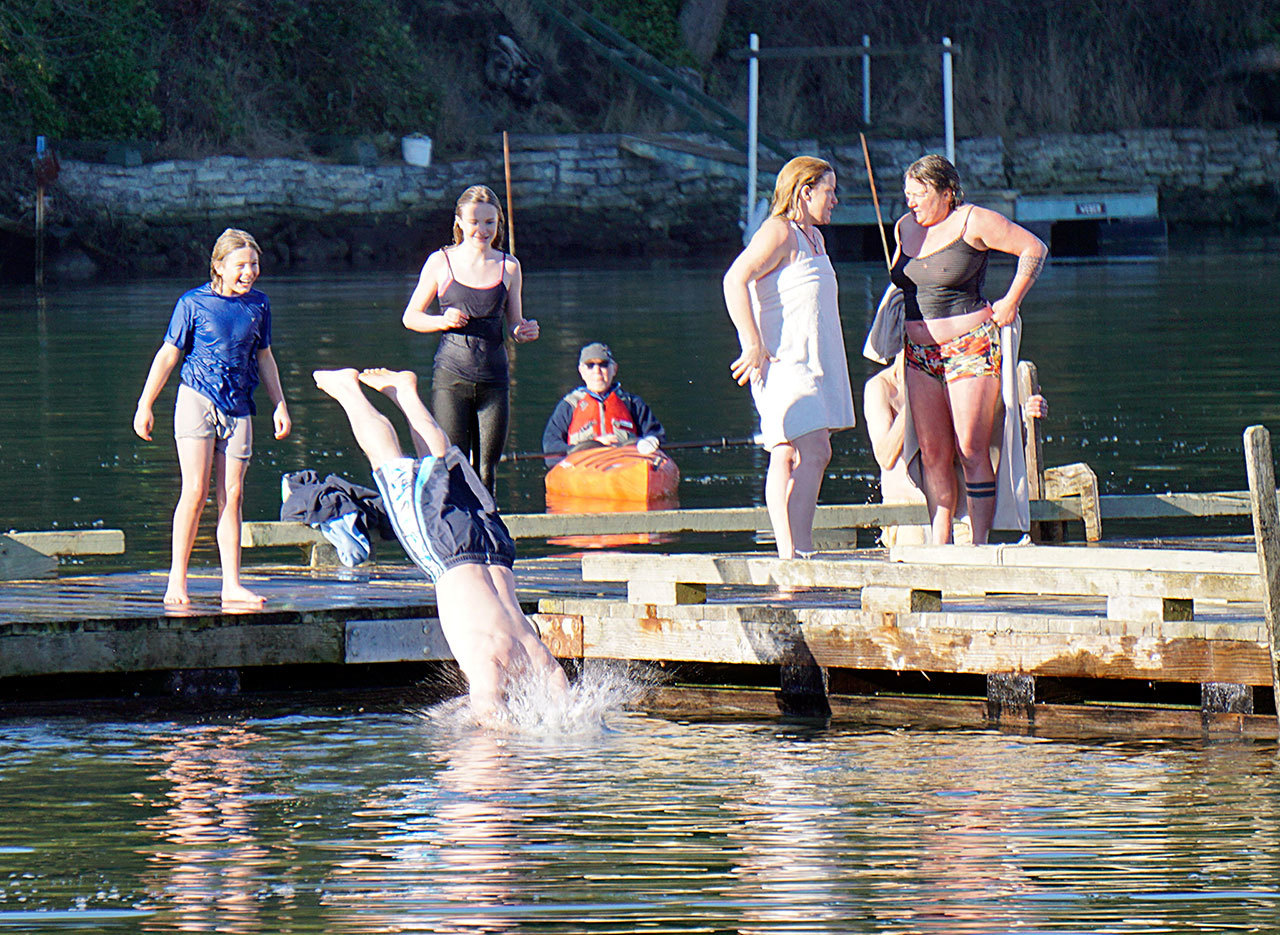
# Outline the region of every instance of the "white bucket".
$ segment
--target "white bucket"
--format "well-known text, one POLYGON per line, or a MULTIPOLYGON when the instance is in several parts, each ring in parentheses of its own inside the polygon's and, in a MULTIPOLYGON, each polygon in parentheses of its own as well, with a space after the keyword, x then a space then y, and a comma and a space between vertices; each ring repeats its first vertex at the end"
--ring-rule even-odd
POLYGON ((432 140, 429 136, 420 135, 402 137, 402 156, 404 161, 411 165, 426 167, 430 165, 432 152, 432 140))

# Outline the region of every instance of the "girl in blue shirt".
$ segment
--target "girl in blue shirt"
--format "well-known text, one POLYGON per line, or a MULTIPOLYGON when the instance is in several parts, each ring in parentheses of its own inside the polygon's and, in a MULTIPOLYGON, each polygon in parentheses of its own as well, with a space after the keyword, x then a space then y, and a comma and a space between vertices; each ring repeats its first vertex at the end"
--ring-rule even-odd
POLYGON ((275 438, 282 439, 290 433, 291 421, 271 347, 271 317, 267 295, 253 288, 259 274, 260 249, 251 234, 227 228, 218 239, 211 254, 211 281, 184 294, 177 302, 163 342, 152 363, 133 420, 134 432, 149 442, 154 424, 153 406, 173 370, 181 363, 180 380, 174 420, 174 432, 183 485, 173 520, 172 561, 164 600, 166 604, 189 604, 188 567, 202 509, 207 498, 211 469, 217 480, 217 541, 222 568, 222 603, 261 605, 265 599, 244 587, 240 579, 242 486, 252 452, 253 389, 262 381, 274 405, 273 420, 275 438))

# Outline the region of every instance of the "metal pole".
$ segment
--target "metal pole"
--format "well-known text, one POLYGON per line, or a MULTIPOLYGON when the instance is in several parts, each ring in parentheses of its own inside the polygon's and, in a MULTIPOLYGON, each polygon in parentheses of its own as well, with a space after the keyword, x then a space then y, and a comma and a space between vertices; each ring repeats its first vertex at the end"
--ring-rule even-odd
MULTIPOLYGON (((864 126, 869 127, 871 116, 870 78, 871 60, 869 53, 865 53, 861 56, 862 62, 862 118, 864 126)), ((870 48, 870 38, 865 33, 862 37, 862 44, 864 48, 870 48)))
POLYGON ((759 48, 759 34, 751 33, 749 39, 749 47, 751 54, 749 60, 748 93, 748 115, 746 221, 743 236, 744 246, 754 232, 750 227, 757 197, 759 64, 758 54, 759 48))
MULTIPOLYGON (((45 213, 45 195, 43 183, 37 178, 35 205, 35 284, 42 287, 44 283, 45 213)), ((46 146, 46 138, 40 134, 36 139, 36 164, 44 157, 46 146)))
POLYGON ((954 165, 955 159, 954 115, 952 54, 950 50, 952 43, 949 37, 943 37, 942 73, 945 145, 947 158, 954 165))

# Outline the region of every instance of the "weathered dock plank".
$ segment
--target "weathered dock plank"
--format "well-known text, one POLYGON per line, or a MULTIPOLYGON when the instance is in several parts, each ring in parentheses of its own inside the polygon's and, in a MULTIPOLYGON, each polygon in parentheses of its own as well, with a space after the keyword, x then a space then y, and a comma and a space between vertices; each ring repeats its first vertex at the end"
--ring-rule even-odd
MULTIPOLYGON (((1159 736, 1169 738, 1200 738, 1207 735, 1265 739, 1274 739, 1274 724, 1269 716, 1238 714, 1209 714, 1189 708, 1099 704, 1036 704, 1033 719, 1019 723, 992 720, 986 699, 950 698, 921 695, 853 695, 833 693, 828 698, 833 720, 894 729, 988 729, 999 725, 1001 729, 1058 736, 1109 737, 1159 736)), ((782 710, 777 689, 724 689, 682 684, 655 686, 644 699, 644 708, 653 712, 682 717, 776 717, 782 710)))
POLYGON ((1010 567, 1039 567, 1095 569, 1123 569, 1139 571, 1183 571, 1251 575, 1258 574, 1258 561, 1254 552, 1197 549, 1096 547, 1007 544, 1003 545, 919 545, 897 546, 889 551, 891 561, 926 564, 971 565, 996 565, 1010 567))
POLYGON ((969 604, 934 612, 888 615, 852 607, 727 604, 645 607, 613 601, 548 598, 540 602, 540 613, 582 618, 584 656, 638 660, 781 665, 809 655, 820 667, 958 673, 1016 672, 1055 677, 1159 680, 1269 685, 1271 676, 1265 635, 1259 617, 1222 610, 1195 621, 1140 624, 1108 619, 1097 604, 1035 602, 994 612, 969 604))
MULTIPOLYGON (((124 673, 160 670, 443 660, 452 658, 436 621, 434 587, 408 564, 324 571, 292 567, 245 569, 245 584, 268 598, 264 609, 223 608, 218 599, 220 576, 196 568, 190 582, 194 603, 183 607, 167 607, 162 600, 167 579, 164 573, 136 573, 0 582, 0 679, 75 673, 124 673)), ((537 598, 569 588, 582 594, 576 559, 550 559, 521 572, 520 598, 527 612, 535 611, 537 598)), ((543 631, 565 657, 580 657, 581 631, 571 620, 548 625, 543 631)))
POLYGON ((0 580, 12 580, 47 577, 56 573, 57 561, 10 536, 0 535, 0 580))
POLYGON ((873 586, 970 594, 974 592, 1216 600, 1259 601, 1261 597, 1260 579, 1256 573, 1146 570, 1119 568, 1069 568, 901 563, 859 558, 784 560, 764 555, 697 554, 663 555, 619 553, 588 553, 583 556, 583 581, 633 581, 717 585, 740 585, 839 588, 861 588, 873 586))
POLYGON ((88 529, 82 530, 20 532, 9 532, 7 536, 47 556, 74 555, 96 555, 123 554, 125 546, 124 531, 113 529, 88 529))

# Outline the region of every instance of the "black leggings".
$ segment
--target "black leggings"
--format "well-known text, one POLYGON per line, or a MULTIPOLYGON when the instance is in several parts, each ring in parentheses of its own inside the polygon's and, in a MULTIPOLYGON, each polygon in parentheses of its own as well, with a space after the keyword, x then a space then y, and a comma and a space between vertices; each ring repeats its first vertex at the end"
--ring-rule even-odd
POLYGON ((431 410, 434 417, 451 442, 464 452, 482 481, 492 493, 495 489, 495 468, 506 441, 509 421, 509 401, 508 384, 472 381, 460 376, 445 368, 436 366, 432 375, 431 410))

